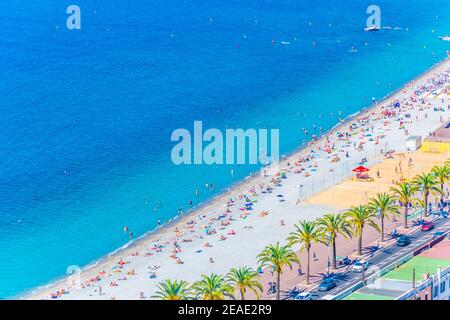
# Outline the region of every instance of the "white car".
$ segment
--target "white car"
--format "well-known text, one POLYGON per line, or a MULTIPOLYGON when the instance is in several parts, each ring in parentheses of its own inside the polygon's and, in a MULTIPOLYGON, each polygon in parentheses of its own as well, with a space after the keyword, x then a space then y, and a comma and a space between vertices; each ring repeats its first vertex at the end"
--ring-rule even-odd
POLYGON ((297 295, 296 295, 294 299, 297 300, 312 300, 312 294, 310 292, 304 291, 306 292, 302 292, 297 295))
POLYGON ((353 266, 352 270, 355 272, 362 272, 362 271, 367 269, 369 265, 370 264, 366 261, 357 261, 353 266))

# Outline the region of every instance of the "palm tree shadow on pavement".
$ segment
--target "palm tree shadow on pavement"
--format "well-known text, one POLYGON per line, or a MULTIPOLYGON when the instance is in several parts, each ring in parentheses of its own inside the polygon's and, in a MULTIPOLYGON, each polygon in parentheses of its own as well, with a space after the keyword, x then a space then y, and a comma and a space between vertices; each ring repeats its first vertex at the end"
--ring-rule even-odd
POLYGON ((363 249, 363 253, 364 255, 369 254, 371 258, 376 252, 380 251, 381 248, 375 245, 372 246, 368 246, 364 248, 363 249))
POLYGON ((321 282, 322 281, 332 279, 338 282, 340 281, 344 281, 348 280, 348 276, 347 272, 343 271, 341 272, 334 272, 318 273, 317 277, 319 277, 321 282))

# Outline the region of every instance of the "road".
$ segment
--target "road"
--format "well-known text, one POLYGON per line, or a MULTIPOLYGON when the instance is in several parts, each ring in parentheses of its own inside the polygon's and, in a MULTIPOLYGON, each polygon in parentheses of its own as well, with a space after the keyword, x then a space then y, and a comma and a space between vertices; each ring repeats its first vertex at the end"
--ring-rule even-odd
MULTIPOLYGON (((432 240, 434 233, 440 231, 446 232, 450 231, 450 219, 440 218, 434 222, 436 226, 433 230, 426 232, 420 230, 420 229, 408 235, 412 241, 407 247, 399 247, 395 244, 376 252, 374 252, 371 258, 365 259, 370 263, 369 268, 365 273, 365 277, 366 277, 373 273, 374 266, 378 270, 384 268, 398 260, 410 254, 431 240, 432 240)), ((350 266, 343 272, 339 272, 336 276, 338 285, 333 289, 327 292, 320 292, 316 290, 313 291, 314 299, 322 299, 326 296, 334 296, 347 289, 353 286, 362 280, 362 275, 363 274, 351 271, 350 266)))

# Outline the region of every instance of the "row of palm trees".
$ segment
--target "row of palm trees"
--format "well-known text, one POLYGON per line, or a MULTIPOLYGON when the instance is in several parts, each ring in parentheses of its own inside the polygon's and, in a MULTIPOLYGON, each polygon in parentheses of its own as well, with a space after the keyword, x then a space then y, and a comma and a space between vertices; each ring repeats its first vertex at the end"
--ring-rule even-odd
POLYGON ((164 300, 187 300, 191 299, 210 300, 223 300, 228 297, 235 300, 235 290, 239 292, 241 300, 245 300, 245 295, 247 291, 253 292, 258 299, 263 290, 262 284, 258 280, 258 273, 249 267, 245 266, 244 267, 232 268, 229 273, 225 276, 214 274, 209 275, 211 276, 202 275, 201 280, 197 281, 192 285, 185 281, 176 281, 166 280, 157 284, 158 290, 154 297, 164 300))
POLYGON ((435 197, 439 197, 439 202, 443 205, 445 193, 444 190, 445 184, 450 180, 450 162, 448 159, 443 166, 434 166, 430 172, 418 175, 410 181, 406 180, 391 188, 392 195, 400 204, 404 209, 403 217, 404 223, 403 222, 404 228, 408 228, 408 219, 409 209, 413 204, 423 208, 423 213, 420 218, 423 219, 423 214, 427 217, 429 214, 428 208, 430 195, 435 197), (419 196, 416 196, 418 192, 419 196))
MULTIPOLYGON (((381 234, 381 242, 385 240, 384 233, 385 221, 400 214, 400 208, 403 207, 404 228, 408 228, 408 219, 409 209, 414 205, 418 205, 423 208, 423 215, 429 216, 428 207, 430 195, 444 203, 444 186, 450 179, 450 160, 443 165, 433 167, 431 171, 417 176, 410 180, 405 180, 390 188, 390 192, 379 192, 364 205, 354 206, 345 212, 325 215, 314 221, 301 220, 298 224, 294 225, 294 231, 289 234, 284 245, 279 243, 267 245, 257 257, 259 268, 269 268, 276 277, 276 297, 280 300, 280 279, 284 269, 288 266, 291 270, 295 264, 300 265, 300 261, 293 249, 294 245, 300 246, 300 252, 306 251, 306 284, 310 285, 310 260, 311 248, 313 244, 323 244, 331 248, 330 266, 333 270, 337 269, 336 257, 337 253, 336 241, 339 235, 347 239, 357 237, 357 255, 362 256, 364 228, 371 227, 381 234)), ((235 299, 235 292, 239 292, 240 297, 243 301, 247 291, 251 291, 258 299, 263 290, 262 285, 258 282, 259 274, 248 266, 234 268, 225 276, 213 274, 209 276, 203 275, 200 280, 191 285, 184 281, 174 281, 166 280, 158 284, 158 291, 154 298, 173 300, 178 299, 188 299, 219 300, 227 298, 235 299)))

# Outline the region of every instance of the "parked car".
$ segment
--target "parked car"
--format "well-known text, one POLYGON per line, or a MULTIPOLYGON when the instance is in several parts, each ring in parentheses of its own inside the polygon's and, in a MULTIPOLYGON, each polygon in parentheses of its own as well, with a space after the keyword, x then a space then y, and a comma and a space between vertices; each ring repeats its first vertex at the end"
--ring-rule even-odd
POLYGON ((397 238, 402 235, 396 230, 398 229, 394 229, 391 233, 392 238, 397 238))
POLYGON ((369 265, 370 264, 366 261, 358 261, 353 265, 352 270, 355 272, 362 272, 362 271, 367 269, 369 265))
POLYGON ((397 241, 397 246, 403 247, 409 245, 411 242, 410 238, 407 236, 403 235, 399 237, 398 237, 396 241, 397 241))
POLYGON ((435 232, 433 235, 433 239, 437 238, 445 234, 443 233, 445 232, 439 231, 435 232))
POLYGON ((318 291, 328 291, 334 288, 337 284, 335 280, 331 279, 327 279, 323 281, 319 284, 318 291))
POLYGON ((295 287, 289 291, 288 292, 288 297, 291 299, 295 299, 297 295, 298 295, 303 291, 301 290, 300 290, 296 287, 295 287))
POLYGON ((424 231, 428 231, 432 230, 435 226, 434 222, 430 221, 424 221, 421 226, 421 230, 424 231))
POLYGON ((348 257, 337 256, 337 261, 336 261, 339 266, 347 266, 351 264, 352 262, 352 260, 348 257))
POLYGON ((306 291, 302 292, 295 296, 294 300, 312 300, 312 294, 310 292, 306 291))

